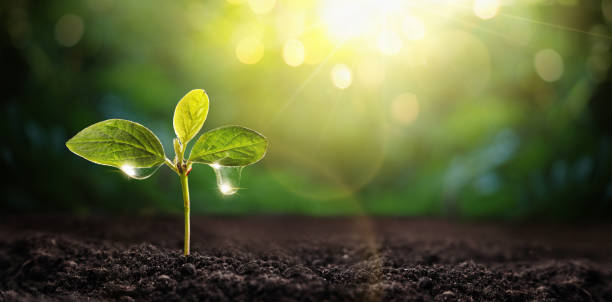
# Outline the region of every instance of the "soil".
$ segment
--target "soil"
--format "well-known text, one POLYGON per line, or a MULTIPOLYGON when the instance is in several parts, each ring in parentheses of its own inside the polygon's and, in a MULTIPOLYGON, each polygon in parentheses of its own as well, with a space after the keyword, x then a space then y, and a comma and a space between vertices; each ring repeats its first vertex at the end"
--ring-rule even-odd
POLYGON ((471 224, 434 220, 375 218, 223 217, 193 217, 192 222, 192 254, 187 257, 182 256, 182 218, 154 217, 76 217, 59 215, 0 217, 0 301, 227 301, 232 300, 275 301, 336 301, 341 300, 394 301, 612 301, 612 225, 573 226, 544 224, 506 225, 487 223, 471 224))

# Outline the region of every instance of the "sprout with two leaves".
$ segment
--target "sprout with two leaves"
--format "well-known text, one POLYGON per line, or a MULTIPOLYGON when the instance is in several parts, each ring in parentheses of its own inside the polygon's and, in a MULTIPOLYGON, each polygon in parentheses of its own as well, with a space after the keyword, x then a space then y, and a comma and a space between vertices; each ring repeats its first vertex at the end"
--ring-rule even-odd
POLYGON ((182 186, 184 206, 185 224, 184 255, 190 255, 190 201, 188 185, 188 176, 194 163, 208 164, 214 169, 218 180, 219 191, 224 194, 234 194, 237 189, 226 177, 234 170, 257 162, 264 157, 268 146, 266 138, 255 131, 239 126, 223 126, 202 134, 195 143, 189 155, 185 157, 186 146, 200 131, 207 117, 209 106, 209 99, 204 90, 197 89, 189 92, 179 101, 174 112, 173 125, 177 137, 173 141, 175 156, 172 161, 166 157, 161 142, 153 132, 138 123, 120 119, 111 119, 94 124, 84 129, 67 141, 66 145, 72 152, 94 163, 118 168, 131 177, 139 179, 146 178, 139 175, 137 171, 149 169, 155 170, 164 163, 178 174, 182 186))

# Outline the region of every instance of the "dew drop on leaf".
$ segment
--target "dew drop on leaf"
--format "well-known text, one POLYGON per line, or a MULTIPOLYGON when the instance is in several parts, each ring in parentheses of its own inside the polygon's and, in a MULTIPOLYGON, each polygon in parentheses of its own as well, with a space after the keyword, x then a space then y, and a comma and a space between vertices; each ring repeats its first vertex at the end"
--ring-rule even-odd
POLYGON ((218 188, 221 193, 225 195, 233 195, 238 191, 240 182, 241 174, 243 167, 239 166, 222 166, 215 163, 210 165, 215 172, 217 183, 218 188))
POLYGON ((163 163, 158 165, 146 168, 141 168, 135 167, 132 165, 128 163, 121 165, 120 169, 124 174, 131 178, 140 180, 145 179, 149 177, 155 173, 163 163))

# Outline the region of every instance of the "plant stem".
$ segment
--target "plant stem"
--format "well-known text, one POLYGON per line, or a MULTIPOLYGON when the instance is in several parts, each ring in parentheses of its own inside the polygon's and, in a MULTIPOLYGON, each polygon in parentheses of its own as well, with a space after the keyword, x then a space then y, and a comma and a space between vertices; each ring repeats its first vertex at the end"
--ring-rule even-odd
POLYGON ((188 182, 188 177, 184 170, 180 175, 180 179, 182 187, 183 196, 184 204, 185 225, 184 244, 184 255, 186 256, 190 254, 190 202, 188 182))

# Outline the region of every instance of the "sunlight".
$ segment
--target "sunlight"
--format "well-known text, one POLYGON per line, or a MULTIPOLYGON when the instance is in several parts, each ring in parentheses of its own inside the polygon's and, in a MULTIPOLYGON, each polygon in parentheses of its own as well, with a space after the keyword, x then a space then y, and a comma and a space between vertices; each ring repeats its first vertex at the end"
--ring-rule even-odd
POLYGON ((411 16, 406 16, 402 23, 402 29, 405 36, 410 40, 420 40, 424 38, 426 31, 424 23, 418 18, 411 16))
MULTIPOLYGON (((421 12, 430 10, 436 13, 441 13, 445 15, 454 14, 455 8, 453 1, 442 0, 436 1, 416 0, 412 1, 392 0, 381 1, 371 0, 331 0, 323 1, 320 14, 329 35, 334 39, 341 41, 359 37, 377 36, 388 29, 394 32, 403 31, 408 40, 420 40, 424 38, 425 32, 425 24, 421 18, 414 15, 421 12)), ((492 17, 497 11, 499 0, 475 0, 474 10, 486 17, 492 17)))
POLYGON ((322 18, 327 27, 329 34, 333 37, 340 40, 357 37, 365 33, 372 24, 372 2, 361 0, 357 1, 345 0, 331 0, 323 2, 325 5, 322 9, 322 18))

